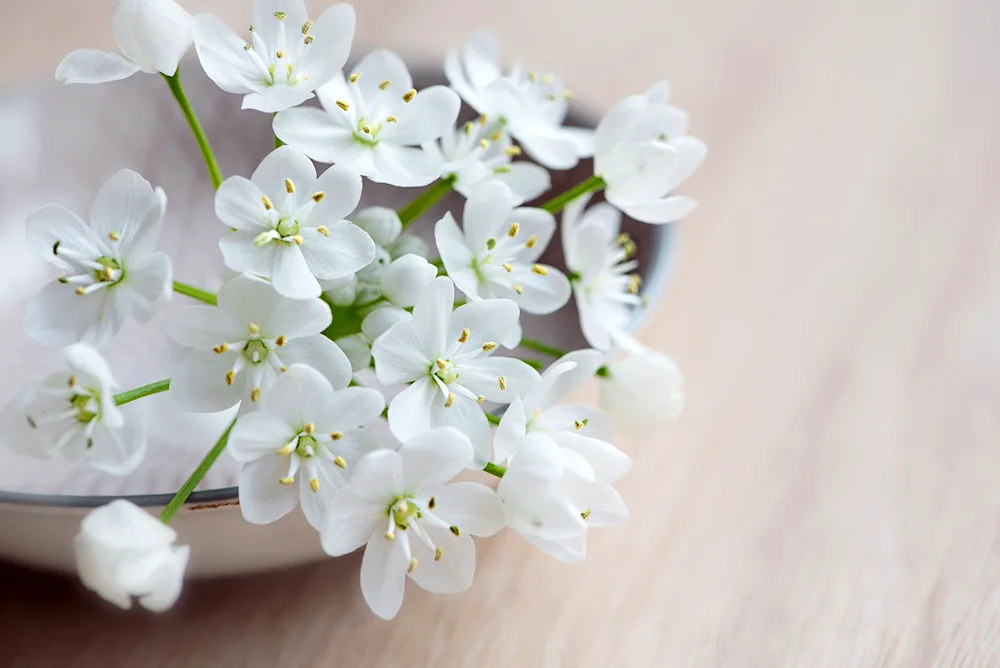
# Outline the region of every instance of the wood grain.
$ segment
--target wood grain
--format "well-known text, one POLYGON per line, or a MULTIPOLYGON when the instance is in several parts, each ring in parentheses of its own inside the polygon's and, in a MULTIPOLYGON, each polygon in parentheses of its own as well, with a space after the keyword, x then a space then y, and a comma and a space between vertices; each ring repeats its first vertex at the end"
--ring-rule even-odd
MULTIPOLYGON (((672 79, 675 101, 692 112, 693 130, 711 146, 707 164, 686 188, 703 206, 684 226, 681 257, 667 297, 644 328, 643 339, 674 354, 689 378, 688 408, 680 423, 623 444, 637 464, 620 488, 634 515, 628 527, 593 533, 587 564, 566 567, 534 551, 512 534, 480 542, 477 580, 470 593, 436 598, 410 586, 401 615, 391 624, 371 617, 359 595, 357 556, 293 571, 230 581, 191 583, 179 608, 162 617, 114 612, 70 582, 9 568, 0 570, 0 664, 19 666, 693 666, 1000 666, 1000 483, 1000 196, 1000 4, 983 0, 795 2, 791 0, 618 0, 613 3, 516 0, 505 2, 359 2, 360 41, 434 55, 478 25, 493 25, 509 52, 562 71, 580 99, 601 108, 665 75, 672 79)), ((62 53, 105 35, 112 0, 94 0, 76 9, 50 0, 4 8, 23 40, 0 44, 4 62, 25 62, 19 73, 50 72, 62 53), (40 7, 60 8, 38 40, 40 7)), ((189 2, 190 9, 222 5, 235 26, 249 2, 189 2)))

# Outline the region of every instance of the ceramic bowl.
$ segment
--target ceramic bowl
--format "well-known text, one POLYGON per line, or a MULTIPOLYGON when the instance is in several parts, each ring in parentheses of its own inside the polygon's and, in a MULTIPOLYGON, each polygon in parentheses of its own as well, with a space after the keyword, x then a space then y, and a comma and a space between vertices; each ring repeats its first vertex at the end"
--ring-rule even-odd
MULTIPOLYGON (((224 228, 213 213, 213 192, 196 145, 162 78, 139 74, 126 81, 98 86, 59 86, 51 80, 6 91, 0 102, 0 251, 6 279, 0 286, 0 308, 5 326, 0 332, 0 369, 3 379, 0 401, 6 401, 25 384, 61 367, 59 352, 30 343, 19 328, 25 298, 53 278, 53 268, 30 256, 24 238, 24 219, 30 211, 48 202, 60 203, 85 216, 102 181, 122 167, 132 168, 166 191, 169 201, 162 248, 171 255, 176 279, 215 290, 228 275, 215 245, 224 228)), ((166 395, 147 400, 153 423, 149 456, 138 472, 123 479, 108 478, 83 466, 23 459, 4 450, 0 433, 0 558, 27 566, 58 571, 73 571, 72 539, 87 510, 123 496, 155 513, 165 504, 224 428, 227 415, 195 416, 174 412, 166 395)), ((231 575, 286 567, 323 557, 316 534, 297 510, 274 524, 257 527, 242 520, 234 484, 238 464, 223 454, 216 468, 173 521, 182 543, 191 545, 191 576, 231 575)), ((270 115, 240 109, 240 97, 223 93, 206 78, 195 61, 182 67, 183 80, 226 175, 249 175, 273 146, 270 115)), ((123 389, 170 376, 170 346, 158 327, 185 298, 179 295, 152 326, 129 325, 104 350, 123 389)), ((637 241, 646 296, 654 304, 662 291, 676 243, 675 226, 652 226, 626 221, 623 228, 637 241)), ((572 302, 552 318, 524 317, 525 333, 568 348, 584 346, 572 302)), ((361 207, 379 204, 399 208, 420 191, 386 188, 366 181, 361 207)), ((434 223, 448 208, 460 214, 463 198, 453 193, 411 228, 428 235, 434 223)), ((553 172, 553 192, 559 192, 587 177, 593 167, 587 160, 570 172, 553 172)), ((563 265, 557 236, 547 253, 547 262, 563 265)), ((569 125, 589 125, 593 118, 575 109, 569 125)), ((417 88, 442 81, 440 74, 418 77, 417 88)))

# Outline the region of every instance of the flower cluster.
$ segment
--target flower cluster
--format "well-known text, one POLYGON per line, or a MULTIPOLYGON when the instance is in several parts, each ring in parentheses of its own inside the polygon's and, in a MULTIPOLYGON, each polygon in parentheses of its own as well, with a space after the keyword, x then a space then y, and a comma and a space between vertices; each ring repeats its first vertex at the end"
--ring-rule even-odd
MULTIPOLYGON (((556 75, 516 66, 505 74, 493 36, 478 31, 443 63, 449 85, 415 90, 407 66, 392 51, 376 50, 346 69, 355 31, 354 9, 335 4, 313 20, 301 0, 256 0, 249 32, 239 36, 213 15, 191 16, 172 0, 121 0, 112 25, 120 53, 85 50, 69 54, 55 73, 65 83, 106 83, 140 72, 163 74, 189 119, 195 118, 180 87, 178 65, 192 43, 206 73, 223 91, 241 95, 243 108, 272 114, 277 147, 250 176, 224 179, 197 121, 190 123, 215 186, 221 258, 233 274, 215 294, 174 280, 168 256, 155 251, 167 213, 167 195, 131 170, 113 174, 97 195, 87 220, 55 204, 27 217, 28 245, 58 268, 58 276, 26 304, 25 332, 44 345, 64 347, 68 368, 24 389, 0 414, 9 442, 30 457, 80 459, 114 476, 131 473, 144 456, 145 440, 142 412, 120 406, 165 390, 178 408, 191 412, 233 411, 236 416, 194 475, 198 479, 224 450, 242 464, 238 502, 247 522, 270 524, 299 507, 332 557, 364 547, 360 589, 375 615, 391 619, 401 607, 407 578, 431 592, 460 593, 473 584, 476 538, 509 528, 542 551, 566 562, 584 559, 588 531, 621 523, 629 514, 614 485, 633 465, 615 441, 615 432, 676 416, 683 401, 682 379, 674 363, 626 334, 636 310, 643 307, 636 243, 621 231, 622 214, 647 223, 671 223, 693 211, 694 200, 673 193, 704 159, 704 144, 687 135, 687 115, 669 104, 665 82, 616 104, 594 130, 565 126, 570 96, 556 75), (174 311, 164 328, 177 347, 173 377, 122 392, 98 350, 113 343, 126 320, 149 321, 174 294, 199 300, 174 311), (521 314, 551 315, 574 299, 588 348, 571 352, 522 336, 521 314), (399 212, 381 206, 357 211, 365 180, 424 191, 399 212), (434 248, 405 230, 451 190, 465 196, 464 208, 447 213, 433 225, 434 248), (551 188, 549 171, 566 169, 593 157, 593 176, 541 204, 527 205, 551 188), (600 384, 601 406, 559 401, 593 378, 600 384), (542 259, 558 230, 566 258, 563 269, 542 259), (517 346, 552 357, 550 362, 514 357, 517 346), (355 373, 371 368, 380 387, 364 387, 355 373), (463 100, 475 113, 459 121, 463 100)), ((190 493, 180 492, 157 519, 124 499, 93 511, 83 522, 75 546, 83 583, 114 604, 165 610, 177 599, 189 554, 168 525, 190 493)))

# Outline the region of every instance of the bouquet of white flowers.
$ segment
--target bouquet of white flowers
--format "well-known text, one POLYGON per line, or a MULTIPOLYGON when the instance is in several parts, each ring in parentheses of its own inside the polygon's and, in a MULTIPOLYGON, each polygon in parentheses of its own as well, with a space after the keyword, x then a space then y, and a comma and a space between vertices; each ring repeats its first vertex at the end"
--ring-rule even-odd
POLYGON ((374 614, 391 619, 401 607, 407 577, 431 592, 454 593, 470 588, 475 570, 475 536, 488 536, 508 527, 557 560, 583 560, 588 529, 622 523, 629 513, 612 485, 631 468, 631 459, 612 443, 614 426, 675 418, 683 402, 682 378, 672 360, 639 344, 625 332, 636 310, 643 307, 635 243, 620 231, 622 214, 651 225, 675 222, 693 210, 696 202, 673 192, 704 160, 705 145, 687 134, 687 114, 669 104, 664 82, 614 105, 595 130, 563 126, 571 96, 556 76, 515 66, 504 75, 495 39, 481 31, 445 57, 448 84, 415 90, 407 66, 392 51, 376 50, 345 71, 355 31, 354 9, 339 3, 311 20, 302 0, 256 0, 247 40, 210 15, 191 16, 172 0, 119 0, 112 25, 120 54, 88 49, 69 53, 55 74, 62 83, 105 83, 144 72, 163 76, 193 130, 215 190, 215 213, 226 230, 218 248, 232 275, 215 294, 174 279, 170 257, 156 250, 169 198, 130 169, 115 173, 96 194, 88 219, 54 204, 27 216, 27 242, 59 272, 28 304, 24 325, 27 335, 46 345, 63 347, 67 369, 27 386, 0 414, 5 441, 34 457, 81 460, 114 477, 134 472, 147 450, 141 416, 126 418, 118 406, 166 391, 181 410, 206 413, 235 409, 235 418, 158 519, 124 499, 95 509, 83 521, 74 546, 83 584, 117 605, 167 610, 178 598, 189 554, 169 524, 225 448, 241 465, 238 503, 247 522, 271 523, 300 507, 326 552, 334 557, 365 547, 360 577, 363 595, 374 614), (242 108, 272 114, 276 147, 250 175, 225 178, 182 87, 177 66, 193 42, 204 71, 222 90, 243 96, 242 108), (166 332, 180 346, 172 377, 122 392, 101 353, 129 319, 149 322, 175 293, 193 300, 170 319, 166 332), (574 298, 588 349, 568 351, 522 335, 520 314, 550 315, 574 298), (397 187, 424 189, 408 206, 358 210, 364 179, 397 187), (549 170, 565 170, 592 156, 594 175, 536 207, 523 206, 551 189, 549 170), (467 201, 434 223, 432 250, 410 228, 451 190, 467 201), (592 377, 600 384, 601 406, 557 402, 592 377), (566 270, 540 262, 559 226, 566 270), (553 359, 548 363, 505 355, 519 345, 553 359), (500 484, 452 480, 467 469, 500 484), (384 419, 393 439, 377 437, 366 428, 384 419), (379 384, 363 387, 356 373, 372 368, 379 384), (478 116, 458 123, 463 100, 478 116), (587 207, 596 192, 606 200, 587 207))

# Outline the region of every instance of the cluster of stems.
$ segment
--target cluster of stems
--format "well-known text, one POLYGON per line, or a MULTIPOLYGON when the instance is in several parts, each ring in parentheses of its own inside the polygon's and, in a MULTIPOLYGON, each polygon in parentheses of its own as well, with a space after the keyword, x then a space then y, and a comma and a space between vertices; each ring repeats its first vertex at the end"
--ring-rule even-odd
MULTIPOLYGON (((222 172, 203 128, 182 87, 178 72, 173 76, 163 75, 188 123, 201 152, 214 189, 218 189, 223 180, 222 172)), ((168 524, 200 483, 225 448, 231 431, 236 422, 235 418, 160 514, 161 521, 168 524)), ((398 212, 403 228, 407 227, 436 205, 452 188, 456 179, 453 175, 439 179, 398 212)), ((546 202, 539 207, 553 214, 560 212, 566 205, 582 196, 602 190, 606 184, 600 176, 592 176, 546 202)), ((166 379, 117 394, 114 399, 117 406, 169 390, 170 380, 166 379)), ((173 288, 175 292, 213 306, 217 305, 217 295, 194 286, 174 281, 173 288)), ((554 358, 562 357, 567 351, 544 342, 529 338, 522 338, 521 346, 554 358)), ((499 478, 506 472, 505 467, 489 462, 482 470, 499 478)), ((487 411, 486 416, 493 425, 499 424, 500 417, 487 411)), ((524 360, 536 368, 542 367, 543 363, 537 360, 524 360)), ((338 332, 338 337, 357 332, 338 332)), ((281 146, 280 140, 275 137, 275 146, 281 146)))

